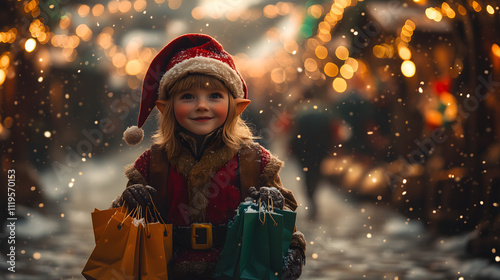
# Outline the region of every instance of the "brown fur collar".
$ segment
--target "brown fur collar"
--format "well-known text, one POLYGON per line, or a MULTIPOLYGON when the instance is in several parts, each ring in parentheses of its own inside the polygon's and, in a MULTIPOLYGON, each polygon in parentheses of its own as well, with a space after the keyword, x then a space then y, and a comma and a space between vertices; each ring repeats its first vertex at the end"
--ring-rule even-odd
POLYGON ((232 149, 225 145, 222 145, 222 139, 217 138, 211 146, 206 148, 199 162, 196 162, 192 155, 186 147, 182 146, 182 150, 179 155, 169 160, 173 167, 182 175, 187 179, 189 196, 190 216, 190 221, 193 223, 205 222, 206 211, 208 204, 208 198, 210 182, 216 171, 218 170, 234 157, 237 151, 232 149))

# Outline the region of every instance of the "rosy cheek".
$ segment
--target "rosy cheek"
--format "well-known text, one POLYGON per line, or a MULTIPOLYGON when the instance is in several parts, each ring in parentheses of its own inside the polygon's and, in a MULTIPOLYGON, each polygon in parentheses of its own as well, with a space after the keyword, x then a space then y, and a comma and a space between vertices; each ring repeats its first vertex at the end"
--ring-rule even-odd
POLYGON ((228 113, 228 105, 226 104, 222 104, 220 105, 214 106, 212 110, 213 110, 214 114, 225 119, 228 113))
POLYGON ((178 121, 180 121, 188 117, 190 110, 191 109, 187 106, 178 104, 174 106, 174 113, 177 120, 178 121))

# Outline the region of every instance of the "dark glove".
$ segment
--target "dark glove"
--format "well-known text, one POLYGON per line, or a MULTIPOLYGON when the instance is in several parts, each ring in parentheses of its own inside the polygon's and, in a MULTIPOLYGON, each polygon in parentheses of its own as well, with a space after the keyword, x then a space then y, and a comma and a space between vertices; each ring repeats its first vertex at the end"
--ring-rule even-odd
POLYGON ((284 197, 278 189, 274 187, 269 187, 261 186, 258 191, 255 187, 250 187, 249 190, 250 196, 254 201, 258 201, 259 199, 262 201, 267 203, 268 201, 273 203, 273 207, 279 209, 283 209, 284 203, 284 197))
POLYGON ((138 204, 144 208, 152 206, 152 202, 151 197, 157 192, 153 187, 146 185, 139 184, 135 184, 126 188, 122 194, 122 198, 126 205, 127 205, 131 208, 135 208, 138 204))
POLYGON ((299 278, 302 272, 302 267, 305 265, 306 259, 305 251, 306 247, 306 243, 304 235, 298 231, 293 234, 291 243, 286 257, 284 266, 283 271, 284 271, 282 280, 294 280, 299 278))

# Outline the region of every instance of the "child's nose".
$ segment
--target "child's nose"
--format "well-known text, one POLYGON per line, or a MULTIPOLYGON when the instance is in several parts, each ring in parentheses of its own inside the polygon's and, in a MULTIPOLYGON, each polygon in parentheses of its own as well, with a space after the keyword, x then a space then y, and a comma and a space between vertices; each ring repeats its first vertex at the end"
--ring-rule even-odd
POLYGON ((200 110, 204 111, 208 110, 208 108, 207 101, 203 99, 202 99, 197 103, 196 110, 200 111, 200 110))

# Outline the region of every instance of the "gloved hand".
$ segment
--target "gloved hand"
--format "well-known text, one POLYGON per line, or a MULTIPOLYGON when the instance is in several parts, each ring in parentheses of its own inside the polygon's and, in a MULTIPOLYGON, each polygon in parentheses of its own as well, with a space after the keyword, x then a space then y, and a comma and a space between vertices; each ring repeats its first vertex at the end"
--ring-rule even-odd
POLYGON ((302 268, 305 264, 306 260, 305 249, 306 251, 306 243, 304 235, 300 232, 296 231, 292 236, 292 240, 289 248, 288 253, 285 259, 285 262, 283 270, 284 271, 282 279, 287 280, 294 280, 299 278, 302 272, 302 268))
POLYGON ((249 190, 250 196, 253 200, 258 201, 260 197, 260 201, 266 202, 266 203, 272 199, 273 207, 279 209, 283 209, 284 203, 284 197, 278 189, 274 187, 269 187, 261 186, 258 191, 255 187, 250 187, 249 190))
POLYGON ((138 204, 144 208, 152 206, 152 202, 151 197, 157 192, 153 187, 146 185, 139 184, 135 184, 126 188, 123 193, 121 197, 125 204, 131 208, 135 208, 138 204))

